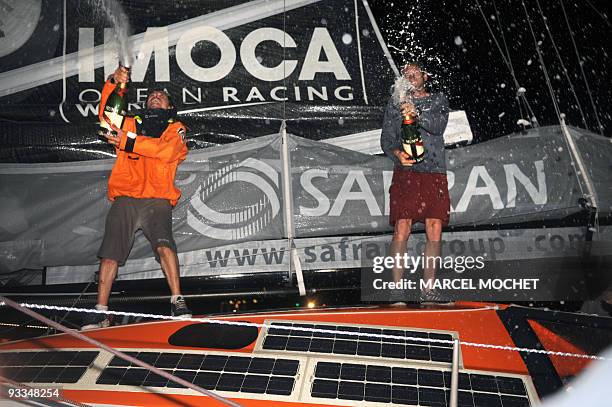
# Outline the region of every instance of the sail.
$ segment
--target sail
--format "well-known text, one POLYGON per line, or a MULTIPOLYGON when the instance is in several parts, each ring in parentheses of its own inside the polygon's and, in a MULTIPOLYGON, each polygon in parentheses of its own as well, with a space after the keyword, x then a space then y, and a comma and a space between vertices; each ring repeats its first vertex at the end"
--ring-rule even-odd
MULTIPOLYGON (((165 88, 171 95, 180 119, 188 125, 191 150, 275 133, 284 119, 291 134, 314 140, 342 138, 339 142, 365 152, 370 137, 379 135, 383 114, 397 70, 365 1, 341 0, 263 0, 241 1, 183 0, 178 9, 172 2, 162 3, 151 0, 121 1, 134 33, 128 40, 133 60, 128 96, 130 114, 139 113, 150 89, 165 88), (365 136, 368 140, 353 138, 354 134, 365 136)), ((37 15, 44 15, 27 40, 9 54, 0 56, 0 162, 48 162, 102 159, 112 156, 112 148, 96 139, 97 116, 101 85, 119 64, 117 43, 100 7, 102 2, 67 0, 64 8, 62 2, 44 2, 37 15)), ((464 111, 450 115, 449 143, 472 135, 464 111)))
MULTIPOLYGON (((134 34, 129 40, 134 58, 129 95, 131 113, 137 113, 151 88, 166 88, 171 95, 180 117, 190 128, 191 147, 215 145, 275 133, 285 118, 291 132, 314 140, 380 128, 382 110, 395 75, 363 2, 300 0, 209 1, 197 0, 182 1, 179 10, 173 4, 147 0, 131 0, 123 3, 125 12, 130 18, 134 34)), ((0 59, 0 102, 2 118, 12 121, 2 123, 0 131, 10 144, 3 143, 2 161, 32 161, 106 158, 110 149, 95 140, 100 84, 118 65, 117 45, 97 3, 72 0, 64 10, 61 3, 45 4, 60 26, 64 20, 66 33, 56 30, 47 36, 34 34, 15 54, 20 54, 19 65, 0 59), (39 55, 32 53, 46 45, 50 48, 39 55)))

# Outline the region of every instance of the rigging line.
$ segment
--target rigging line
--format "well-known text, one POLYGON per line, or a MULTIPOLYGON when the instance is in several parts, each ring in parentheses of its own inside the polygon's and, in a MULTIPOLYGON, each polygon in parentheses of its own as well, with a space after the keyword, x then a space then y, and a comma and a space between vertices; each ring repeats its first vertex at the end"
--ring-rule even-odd
POLYGON ((286 94, 287 90, 286 81, 287 76, 286 73, 286 39, 287 35, 286 28, 286 0, 283 0, 283 87, 285 93, 283 99, 283 114, 282 112, 283 117, 282 119, 286 122, 286 101, 287 99, 286 94))
POLYGON ((561 113, 558 106, 558 102, 554 93, 554 90, 551 83, 541 50, 539 45, 534 31, 531 22, 530 16, 523 0, 521 0, 521 3, 525 12, 527 22, 533 39, 540 63, 546 82, 551 98, 559 122, 561 122, 561 113))
POLYGON ((584 125, 587 130, 590 130, 587 123, 585 115, 577 95, 573 84, 569 76, 568 71, 563 61, 560 53, 557 47, 548 24, 547 19, 542 10, 539 0, 535 0, 540 14, 544 22, 545 27, 552 44, 560 63, 562 69, 569 84, 571 91, 578 106, 582 119, 584 125))
POLYGON ((501 55, 504 62, 508 68, 513 78, 517 90, 520 86, 514 74, 514 72, 501 47, 490 26, 486 17, 478 0, 476 0, 476 3, 488 29, 501 55))
POLYGON ((575 40, 573 32, 570 25, 564 5, 564 1, 561 0, 560 3, 572 42, 575 53, 578 60, 578 64, 588 93, 592 108, 594 112, 600 134, 604 137, 603 131, 603 127, 600 121, 599 117, 590 88, 588 81, 586 77, 581 59, 575 40))
POLYGON ((514 73, 514 70, 510 54, 505 37, 504 31, 501 23, 500 14, 496 6, 495 0, 493 0, 493 6, 496 14, 498 26, 501 33, 503 43, 507 58, 509 63, 509 67, 512 73, 514 73))
POLYGON ((242 407, 240 404, 233 401, 212 391, 208 390, 166 371, 151 365, 101 342, 82 333, 68 328, 44 316, 5 297, 0 297, 0 301, 4 304, 11 307, 48 325, 73 337, 111 353, 116 356, 131 363, 172 381, 216 400, 223 404, 235 407, 242 407))
MULTIPOLYGON (((511 63, 506 57, 488 21, 480 4, 479 0, 475 0, 481 15, 486 25, 491 36, 492 37, 503 60, 510 72, 516 88, 517 94, 521 87, 516 77, 511 63)), ((519 95, 525 102, 527 108, 532 117, 535 117, 535 115, 529 104, 525 95, 519 95)))
MULTIPOLYGON (((89 288, 96 278, 96 272, 94 272, 88 283, 73 302, 71 307, 75 307, 82 297, 83 295, 89 288)), ((58 323, 62 325, 63 322, 69 314, 70 311, 67 311, 58 323)))
POLYGON ((612 25, 609 21, 606 15, 602 13, 598 10, 595 7, 589 0, 586 0, 587 4, 600 16, 609 27, 612 27, 612 25))
MULTIPOLYGON (((511 59, 511 55, 508 47, 503 28, 499 11, 497 9, 495 0, 493 0, 492 2, 496 14, 498 26, 501 34, 508 63, 512 75, 515 76, 515 71, 511 59)), ((527 111, 528 116, 530 120, 535 117, 535 115, 528 101, 523 93, 519 96, 517 93, 516 100, 517 104, 519 108, 520 116, 523 119, 523 108, 522 103, 524 103, 527 111)))
MULTIPOLYGON (((526 18, 535 46, 541 66, 550 94, 562 131, 563 131, 565 124, 560 111, 548 73, 539 44, 532 26, 530 16, 526 7, 524 0, 520 1, 525 12, 526 18)), ((580 163, 577 163, 572 152, 572 147, 566 136, 564 137, 573 168, 580 167, 580 163)), ((577 171, 573 171, 580 189, 582 195, 585 195, 580 176, 577 171)))
MULTIPOLYGON (((229 319, 202 318, 194 317, 189 318, 173 316, 115 311, 110 310, 104 311, 93 309, 73 308, 72 311, 87 313, 113 315, 136 316, 161 320, 156 323, 165 321, 196 322, 230 326, 253 327, 263 330, 268 334, 271 328, 283 331, 299 331, 313 333, 319 333, 335 335, 339 332, 333 327, 326 329, 297 326, 275 325, 274 322, 284 322, 275 320, 266 320, 262 323, 242 321, 236 321, 229 319)), ((542 349, 522 348, 512 346, 462 341, 462 345, 481 348, 533 353, 596 360, 609 360, 604 357, 596 355, 561 352, 542 349)), ((409 339, 416 342, 421 342, 434 345, 439 344, 453 344, 454 340, 421 337, 389 334, 368 333, 349 331, 341 331, 343 335, 352 336, 358 339, 363 337, 380 339, 401 340, 409 339)), ((69 309, 65 307, 40 304, 17 303, 4 297, 0 297, 0 306, 22 307, 21 312, 39 315, 36 318, 46 323, 56 323, 30 310, 32 309, 63 310, 69 309)), ((477 308, 443 310, 439 309, 428 310, 424 309, 412 310, 409 313, 427 313, 474 312, 498 310, 496 305, 477 308)), ((135 359, 141 367, 144 362, 111 348, 110 352, 116 355, 120 353, 122 359, 131 361, 135 359)), ((67 330, 68 334, 80 338, 85 335, 80 333, 67 330)), ((378 311, 366 311, 358 313, 372 314, 378 311)), ((82 339, 92 343, 93 339, 86 337, 82 339)), ((321 315, 316 313, 309 313, 308 316, 321 315)), ((151 366, 152 370, 157 373, 156 368, 151 366)), ((274 315, 267 315, 268 319, 274 315)))
MULTIPOLYGON (((500 14, 496 6, 495 0, 493 0, 493 6, 496 14, 498 26, 501 33, 502 39, 502 43, 503 43, 507 58, 509 63, 509 67, 513 76, 514 74, 514 68, 512 63, 510 54, 505 37, 504 31, 501 22, 500 14)), ((520 97, 516 97, 517 107, 518 105, 521 119, 523 116, 521 102, 519 98, 520 97)))

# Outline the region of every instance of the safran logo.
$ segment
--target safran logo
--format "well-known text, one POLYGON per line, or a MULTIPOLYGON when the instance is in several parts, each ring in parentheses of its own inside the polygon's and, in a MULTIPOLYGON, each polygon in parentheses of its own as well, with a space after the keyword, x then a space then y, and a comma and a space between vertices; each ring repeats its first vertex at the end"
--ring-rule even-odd
POLYGON ((279 176, 277 170, 268 164, 260 160, 249 158, 239 163, 227 165, 210 174, 203 183, 190 198, 190 206, 187 211, 187 222, 189 226, 204 236, 220 240, 232 240, 241 239, 256 234, 268 226, 280 211, 280 203, 278 195, 279 185, 279 176), (223 199, 216 199, 216 209, 211 208, 207 202, 214 201, 222 188, 223 199), (237 208, 229 211, 223 211, 222 208, 237 208))

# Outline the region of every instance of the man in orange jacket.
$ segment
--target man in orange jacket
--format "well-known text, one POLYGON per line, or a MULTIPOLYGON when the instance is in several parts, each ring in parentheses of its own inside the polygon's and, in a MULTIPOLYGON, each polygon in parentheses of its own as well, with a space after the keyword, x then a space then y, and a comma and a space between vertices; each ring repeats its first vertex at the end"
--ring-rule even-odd
MULTIPOLYGON (((146 108, 139 116, 125 118, 122 128, 104 134, 108 143, 115 146, 117 157, 108 182, 108 198, 113 202, 106 219, 104 238, 99 251, 100 262, 97 310, 106 311, 112 285, 120 265, 124 264, 128 257, 133 243, 135 232, 140 229, 148 239, 166 277, 171 293, 171 315, 188 317, 192 315, 180 291, 179 268, 176 245, 172 233, 172 209, 182 194, 174 183, 177 167, 185 158, 188 151, 185 139, 186 130, 183 124, 175 120, 176 113, 167 94, 162 89, 150 92, 146 102, 146 108)), ((120 66, 104 85, 101 96, 99 113, 100 121, 104 120, 104 107, 107 99, 117 85, 128 81, 128 71, 120 66)), ((81 330, 110 326, 108 316, 101 313, 88 313, 81 330)))

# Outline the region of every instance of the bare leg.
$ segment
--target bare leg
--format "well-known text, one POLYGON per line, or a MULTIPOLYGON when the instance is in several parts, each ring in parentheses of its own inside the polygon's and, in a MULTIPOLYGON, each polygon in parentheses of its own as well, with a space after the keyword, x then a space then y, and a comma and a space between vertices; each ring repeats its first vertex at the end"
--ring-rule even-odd
POLYGON ((157 251, 160 257, 161 267, 165 275, 172 295, 180 295, 181 293, 180 287, 179 270, 179 266, 177 254, 169 247, 162 246, 157 248, 157 251))
POLYGON ((427 218, 425 223, 426 229, 427 240, 433 242, 441 242, 442 226, 442 220, 438 219, 431 219, 427 218))
POLYGON ((427 218, 425 222, 426 234, 427 240, 425 250, 425 263, 423 279, 426 280, 431 280, 435 279, 436 267, 436 260, 432 259, 428 261, 429 257, 436 257, 440 256, 441 250, 441 245, 442 221, 438 219, 431 219, 427 218))
POLYGON ((101 305, 108 306, 108 302, 113 282, 116 277, 118 269, 118 262, 114 260, 110 259, 105 259, 101 259, 99 273, 98 298, 97 303, 101 305))
MULTIPOLYGON (((406 252, 407 246, 407 242, 409 238, 411 231, 412 219, 401 219, 396 222, 395 226, 394 235, 392 240, 391 251, 390 255, 394 256, 398 253, 401 257, 406 252)), ((402 267, 393 267, 392 272, 394 281, 399 281, 403 278, 404 270, 402 267)))
MULTIPOLYGON (((425 246, 425 258, 430 257, 436 257, 440 255, 440 240, 442 240, 442 221, 439 219, 425 219, 425 233, 427 236, 427 243, 425 246)), ((430 261, 425 264, 424 278, 431 279, 436 277, 436 261, 430 261)))

